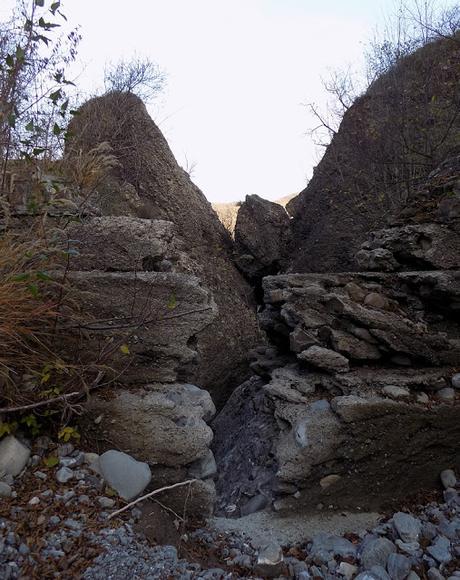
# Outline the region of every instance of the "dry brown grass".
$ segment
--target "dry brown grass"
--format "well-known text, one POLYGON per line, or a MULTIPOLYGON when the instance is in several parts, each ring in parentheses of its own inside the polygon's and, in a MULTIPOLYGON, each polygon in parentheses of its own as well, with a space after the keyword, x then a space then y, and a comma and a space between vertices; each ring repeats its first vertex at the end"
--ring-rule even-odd
POLYGON ((111 170, 120 164, 112 153, 111 147, 108 142, 103 142, 88 151, 73 151, 63 159, 62 166, 64 172, 72 184, 77 187, 80 193, 90 193, 94 191, 111 170))

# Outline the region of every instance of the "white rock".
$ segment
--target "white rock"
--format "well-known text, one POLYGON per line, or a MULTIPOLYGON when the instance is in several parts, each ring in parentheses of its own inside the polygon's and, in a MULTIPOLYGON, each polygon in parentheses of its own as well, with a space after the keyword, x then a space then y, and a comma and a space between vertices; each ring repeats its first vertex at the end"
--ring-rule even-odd
POLYGON ((28 505, 34 506, 39 504, 40 503, 40 499, 36 496, 35 496, 29 500, 28 505))
POLYGON ((353 565, 346 562, 341 562, 338 568, 338 573, 345 577, 347 580, 351 580, 357 573, 358 571, 358 567, 353 565))
POLYGON ((142 493, 151 480, 151 473, 150 468, 147 463, 139 462, 129 455, 125 453, 113 450, 109 450, 100 456, 99 461, 102 474, 107 483, 125 500, 130 500, 142 493))
POLYGON ((1 471, 12 476, 17 476, 23 470, 27 463, 31 454, 30 449, 13 436, 9 435, 0 442, 0 471, 1 471))
POLYGON ((450 488, 455 488, 457 481, 456 475, 452 469, 446 469, 441 472, 440 477, 442 483, 445 489, 450 488))

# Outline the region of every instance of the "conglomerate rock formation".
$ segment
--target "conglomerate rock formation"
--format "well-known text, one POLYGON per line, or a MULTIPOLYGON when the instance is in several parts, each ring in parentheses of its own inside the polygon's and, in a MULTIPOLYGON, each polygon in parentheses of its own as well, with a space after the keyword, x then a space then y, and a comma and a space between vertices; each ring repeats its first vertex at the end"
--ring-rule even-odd
POLYGON ((239 386, 213 423, 216 434, 214 446, 218 469, 218 512, 239 517, 267 508, 289 514, 314 511, 318 505, 354 509, 379 508, 437 485, 440 472, 447 468, 459 469, 458 440, 460 433, 460 285, 458 189, 459 175, 458 156, 447 158, 428 178, 419 194, 424 203, 413 202, 391 227, 373 232, 358 250, 356 260, 366 272, 282 274, 263 278, 264 302, 258 317, 272 344, 252 351, 254 377, 239 386))
MULTIPOLYGON (((135 95, 115 92, 91 100, 84 105, 71 125, 72 139, 67 152, 68 157, 77 156, 102 143, 108 143, 118 162, 117 166, 94 194, 92 203, 103 216, 128 216, 173 222, 188 258, 186 266, 178 264, 177 271, 198 276, 205 292, 209 292, 217 306, 212 324, 203 325, 193 336, 193 349, 198 353, 194 373, 186 378, 212 391, 216 401, 224 399, 233 385, 247 373, 247 351, 261 339, 257 326, 251 289, 232 263, 230 237, 202 193, 191 181, 187 173, 179 167, 163 135, 149 116, 142 102, 135 95)), ((157 269, 147 258, 141 270, 148 271, 157 269)), ((132 242, 129 234, 125 239, 127 247, 132 242)))
POLYGON ((371 232, 384 227, 410 208, 414 215, 423 213, 425 196, 420 194, 420 184, 447 158, 458 151, 460 126, 458 107, 460 79, 460 46, 457 35, 452 38, 444 38, 430 43, 403 59, 374 81, 364 95, 360 96, 346 112, 339 129, 333 138, 306 189, 287 205, 287 209, 292 216, 293 236, 291 247, 290 272, 309 272, 345 271, 357 269, 356 252, 371 232))

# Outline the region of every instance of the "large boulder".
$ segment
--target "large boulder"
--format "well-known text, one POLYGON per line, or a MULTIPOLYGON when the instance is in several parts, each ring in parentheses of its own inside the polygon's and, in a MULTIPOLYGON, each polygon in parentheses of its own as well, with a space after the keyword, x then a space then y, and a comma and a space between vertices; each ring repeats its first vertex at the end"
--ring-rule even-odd
POLYGON ((235 239, 235 248, 238 256, 237 260, 238 266, 246 276, 252 279, 257 279, 265 275, 277 273, 282 267, 286 258, 286 249, 289 236, 290 219, 285 209, 280 204, 263 199, 256 195, 248 195, 240 207, 237 216, 234 235, 235 239))
MULTIPOLYGON (((114 92, 87 102, 80 110, 69 128, 73 136, 66 153, 68 164, 101 143, 108 143, 117 161, 110 174, 99 184, 91 198, 95 212, 110 216, 127 216, 174 222, 176 233, 181 239, 189 260, 178 269, 196 276, 217 305, 213 325, 204 325, 193 340, 197 355, 197 368, 193 380, 211 390, 217 400, 225 399, 229 391, 247 372, 246 352, 260 339, 251 289, 231 261, 231 238, 202 193, 191 181, 188 175, 177 163, 163 135, 149 116, 143 103, 135 95, 114 92)), ((138 226, 130 234, 125 229, 120 251, 111 252, 120 255, 115 268, 127 268, 121 257, 132 242, 139 246, 138 232, 143 238, 144 252, 149 239, 149 226, 138 226)), ((116 237, 117 221, 108 231, 102 228, 98 234, 101 243, 106 233, 108 246, 116 237)), ((152 260, 148 260, 142 269, 155 270, 155 254, 152 260)), ((119 243, 123 235, 118 234, 119 243)))

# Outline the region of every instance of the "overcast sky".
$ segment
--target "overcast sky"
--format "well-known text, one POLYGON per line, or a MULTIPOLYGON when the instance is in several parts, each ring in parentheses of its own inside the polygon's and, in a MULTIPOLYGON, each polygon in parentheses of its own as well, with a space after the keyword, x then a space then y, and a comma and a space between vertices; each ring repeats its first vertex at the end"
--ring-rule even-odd
MULTIPOLYGON (((193 178, 211 202, 237 200, 254 193, 272 199, 301 191, 319 158, 308 132, 312 122, 303 103, 325 101, 320 78, 328 75, 328 70, 352 64, 359 67, 364 44, 386 12, 393 6, 393 0, 130 0, 68 0, 62 4, 70 22, 81 25, 82 41, 79 54, 86 67, 78 82, 80 88, 90 90, 101 85, 104 63, 137 53, 155 60, 167 73, 168 82, 164 95, 149 108, 181 165, 196 163, 193 178)), ((1 0, 4 11, 9 0, 1 0)))

